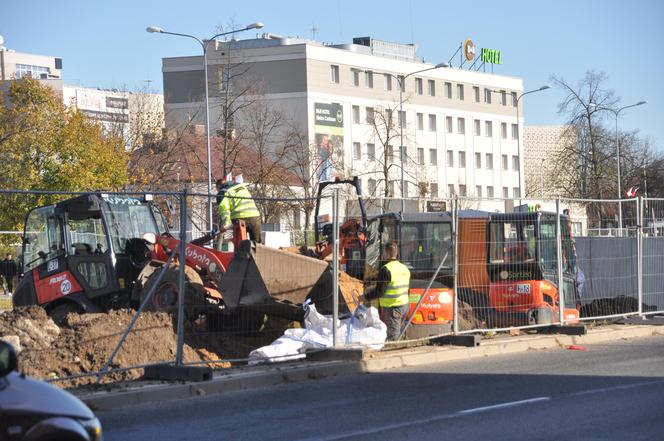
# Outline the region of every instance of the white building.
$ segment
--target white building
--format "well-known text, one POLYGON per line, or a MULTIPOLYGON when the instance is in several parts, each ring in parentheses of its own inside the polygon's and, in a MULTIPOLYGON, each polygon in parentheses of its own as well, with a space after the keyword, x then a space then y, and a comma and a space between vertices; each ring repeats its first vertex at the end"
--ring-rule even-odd
MULTIPOLYGON (((388 184, 394 196, 400 196, 399 135, 390 139, 392 159, 382 157, 381 141, 369 120, 381 109, 397 110, 393 118, 398 119, 400 78, 406 76, 403 94, 404 127, 406 196, 418 196, 423 185, 429 198, 448 197, 454 194, 487 198, 519 198, 523 184, 523 154, 517 150, 523 119, 517 122, 516 98, 523 89, 522 79, 457 68, 440 68, 417 74, 412 73, 435 67, 416 58, 415 46, 384 42, 365 38, 355 39, 354 44, 326 45, 313 41, 264 34, 256 39, 210 43, 208 53, 209 94, 212 129, 222 128, 220 114, 227 89, 227 76, 233 77, 230 88, 239 88, 234 81, 261 85, 262 96, 285 111, 293 121, 304 129, 311 143, 343 147, 343 170, 323 169, 326 174, 358 175, 362 178, 363 192, 370 194, 382 193, 381 164, 383 158, 396 165, 390 167, 388 184)), ((166 128, 174 128, 190 122, 204 125, 203 56, 163 58, 166 128)), ((316 161, 326 161, 323 153, 316 161)))

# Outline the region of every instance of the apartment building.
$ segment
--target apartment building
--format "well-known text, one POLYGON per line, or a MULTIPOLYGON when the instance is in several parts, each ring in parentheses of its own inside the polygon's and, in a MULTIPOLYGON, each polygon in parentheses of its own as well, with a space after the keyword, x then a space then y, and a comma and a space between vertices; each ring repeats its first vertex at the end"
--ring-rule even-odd
MULTIPOLYGON (((365 37, 354 39, 352 44, 328 45, 315 41, 264 34, 254 39, 226 42, 214 41, 209 44, 207 60, 211 128, 215 131, 223 129, 221 110, 230 92, 248 84, 260 85, 261 98, 280 108, 294 124, 302 128, 311 143, 318 146, 318 158, 312 158, 312 165, 319 166, 323 180, 339 175, 362 177, 363 192, 372 195, 382 194, 386 185, 393 196, 443 198, 455 195, 488 198, 516 198, 521 196, 524 154, 517 149, 524 119, 517 121, 517 95, 523 91, 522 79, 458 68, 438 68, 417 58, 415 46, 386 42, 365 37), (335 147, 343 150, 343 164, 327 165, 328 156, 335 147), (393 121, 387 143, 376 119, 393 121), (403 128, 405 189, 401 190, 401 132, 403 128), (384 164, 389 164, 388 181, 383 180, 384 164)), ((166 128, 178 128, 188 123, 205 124, 203 56, 163 58, 163 68, 166 128)))

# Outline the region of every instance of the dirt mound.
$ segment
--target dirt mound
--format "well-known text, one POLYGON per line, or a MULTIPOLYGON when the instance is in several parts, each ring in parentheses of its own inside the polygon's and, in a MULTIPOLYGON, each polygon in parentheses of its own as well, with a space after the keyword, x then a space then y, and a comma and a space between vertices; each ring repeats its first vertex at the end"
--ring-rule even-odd
MULTIPOLYGON (((20 348, 20 369, 28 375, 38 378, 58 378, 99 371, 108 359, 131 320, 135 311, 121 310, 95 314, 69 314, 62 326, 58 327, 39 306, 0 313, 0 338, 8 337, 14 343, 18 340, 20 348)), ((141 315, 110 367, 117 368, 175 360, 177 337, 173 329, 173 319, 170 314, 145 312, 141 315)), ((248 347, 259 342, 247 342, 246 347, 229 343, 236 338, 210 334, 200 341, 192 339, 191 344, 197 348, 184 344, 184 362, 196 362, 246 356, 252 348, 248 347)), ((103 381, 117 381, 139 378, 143 371, 139 369, 110 375, 103 381)), ((73 383, 83 384, 95 381, 96 377, 85 377, 73 383)), ((214 363, 213 368, 230 368, 230 363, 214 363)))

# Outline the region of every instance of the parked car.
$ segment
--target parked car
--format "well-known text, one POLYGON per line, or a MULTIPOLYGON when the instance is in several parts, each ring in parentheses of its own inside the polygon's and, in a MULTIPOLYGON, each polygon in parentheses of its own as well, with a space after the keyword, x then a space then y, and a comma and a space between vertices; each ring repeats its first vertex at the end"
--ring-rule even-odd
POLYGON ((98 441, 102 440, 102 430, 100 422, 86 405, 70 393, 44 382, 29 378, 17 372, 18 357, 14 347, 5 341, 0 341, 0 440, 43 441, 98 441))

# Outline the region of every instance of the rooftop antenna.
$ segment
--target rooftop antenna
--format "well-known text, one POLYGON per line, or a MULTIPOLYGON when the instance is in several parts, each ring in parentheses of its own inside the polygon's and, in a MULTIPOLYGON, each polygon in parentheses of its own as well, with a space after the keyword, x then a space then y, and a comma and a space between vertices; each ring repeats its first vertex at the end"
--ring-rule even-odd
POLYGON ((316 32, 317 34, 319 30, 320 29, 316 27, 315 23, 312 23, 312 27, 310 30, 312 34, 312 40, 316 41, 316 32))

